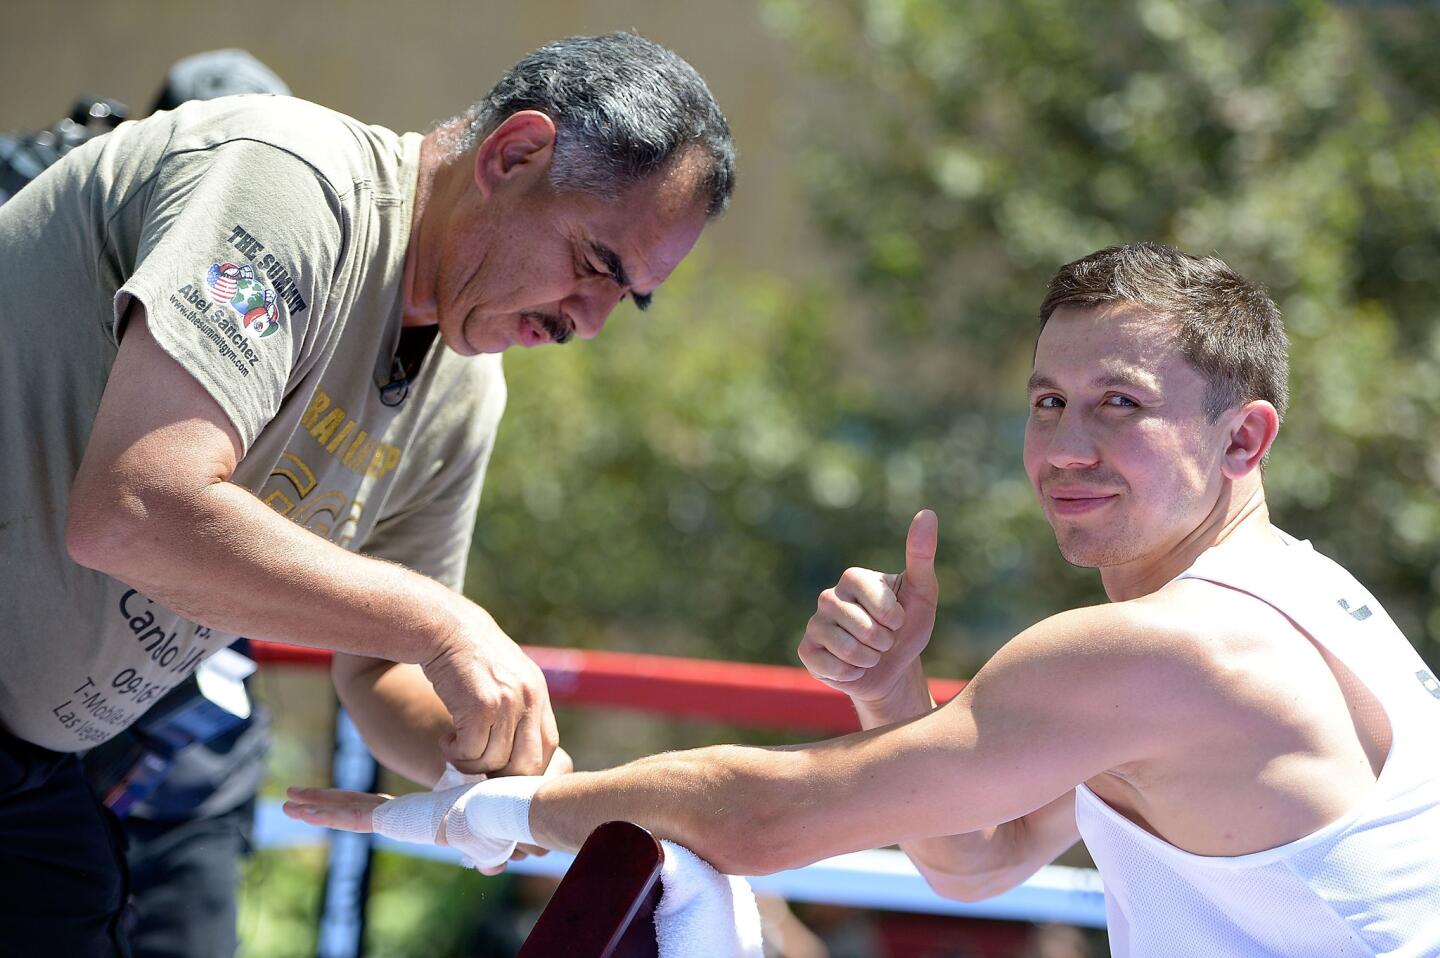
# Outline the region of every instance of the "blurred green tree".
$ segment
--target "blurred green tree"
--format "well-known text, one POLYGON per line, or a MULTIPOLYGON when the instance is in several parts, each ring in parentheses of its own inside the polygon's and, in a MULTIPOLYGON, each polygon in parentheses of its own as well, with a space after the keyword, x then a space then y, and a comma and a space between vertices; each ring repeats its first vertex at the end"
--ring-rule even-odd
POLYGON ((843 279, 831 285, 727 274, 688 262, 649 318, 620 317, 596 345, 508 360, 512 400, 482 510, 469 586, 519 640, 789 662, 815 595, 851 563, 895 569, 908 516, 923 505, 941 513, 942 624, 930 654, 942 672, 969 673, 1015 629, 1063 606, 1102 599, 1096 577, 1060 561, 1019 467, 1024 392, 1043 284, 1059 264, 1111 243, 1151 238, 1220 256, 1270 287, 1290 323, 1294 402, 1267 476, 1276 521, 1342 561, 1373 589, 1432 663, 1440 634, 1440 431, 1440 339, 1434 319, 1440 297, 1440 124, 1434 116, 1440 64, 1432 55, 1440 15, 1428 8, 1218 2, 1022 0, 1001 4, 952 0, 764 0, 767 17, 810 67, 798 179, 843 279))
MULTIPOLYGON (((1267 477, 1275 518, 1343 562, 1372 587, 1429 661, 1440 659, 1440 496, 1440 434, 1428 427, 1440 410, 1440 337, 1435 320, 1440 290, 1440 195, 1436 168, 1440 63, 1433 55, 1440 19, 1432 6, 1148 0, 1123 3, 1026 0, 1004 4, 939 0, 770 0, 770 19, 815 62, 832 106, 810 124, 809 192, 827 234, 867 296, 875 345, 893 358, 892 382, 914 385, 929 356, 951 360, 949 389, 922 389, 909 434, 939 436, 958 428, 985 432, 984 448, 1013 456, 1021 407, 1015 368, 1028 363, 1040 293, 1055 266, 1108 244, 1154 238, 1197 252, 1216 251, 1244 273, 1268 283, 1287 318, 1293 347, 1292 408, 1267 477)), ((1042 546, 1043 532, 1024 521, 1014 531, 1027 546, 1026 589, 1047 605, 1083 600, 1083 586, 1042 546)), ((994 490, 942 488, 934 501, 984 502, 994 490)), ((961 505, 946 528, 968 521, 961 505)))

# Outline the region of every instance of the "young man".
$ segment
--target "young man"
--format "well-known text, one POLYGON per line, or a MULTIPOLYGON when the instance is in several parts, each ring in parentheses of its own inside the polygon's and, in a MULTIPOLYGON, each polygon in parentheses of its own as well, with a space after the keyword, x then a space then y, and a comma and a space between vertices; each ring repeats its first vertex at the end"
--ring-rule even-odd
POLYGON ((968 899, 990 896, 1017 883, 1083 836, 1106 881, 1112 951, 1117 955, 1429 955, 1440 945, 1440 781, 1431 750, 1440 733, 1440 687, 1373 597, 1339 566, 1270 525, 1260 467, 1275 438, 1286 399, 1286 341, 1278 310, 1266 295, 1218 260, 1144 244, 1103 250, 1060 269, 1046 295, 1030 385, 1025 467, 1067 560, 1099 569, 1110 603, 1054 615, 1008 642, 954 701, 935 709, 917 659, 935 623, 934 514, 921 513, 910 528, 903 576, 852 569, 822 597, 799 649, 813 675, 852 696, 866 731, 816 745, 774 749, 725 746, 646 758, 611 771, 496 783, 382 803, 379 797, 296 789, 286 810, 298 818, 338 827, 387 829, 426 802, 444 804, 441 839, 474 848, 476 834, 573 850, 603 820, 627 818, 694 849, 725 871, 749 874, 793 867, 836 853, 898 842, 940 893, 968 899))

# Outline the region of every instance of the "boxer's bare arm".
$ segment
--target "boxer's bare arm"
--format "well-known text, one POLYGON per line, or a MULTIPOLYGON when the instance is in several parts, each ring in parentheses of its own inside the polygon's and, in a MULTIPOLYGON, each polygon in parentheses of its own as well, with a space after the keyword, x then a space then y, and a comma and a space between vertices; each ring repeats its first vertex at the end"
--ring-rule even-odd
POLYGON ((1012 858, 1015 871, 1041 859, 1069 835, 1062 823, 1065 798, 1076 784, 1124 763, 1193 747, 1204 733, 1195 698, 1186 691, 1202 684, 1196 663, 1164 652, 1141 654, 1143 636, 1124 636, 1124 614, 1109 605, 1055 616, 1011 641, 952 702, 916 719, 808 746, 768 749, 730 745, 650 757, 610 771, 570 775, 540 788, 531 807, 531 827, 539 843, 572 850, 603 821, 625 817, 688 846, 726 871, 750 875, 799 866, 829 855, 934 836, 978 832, 1044 812, 1009 835, 1030 843, 1012 858))
POLYGON ((339 699, 377 760, 387 768, 417 783, 432 787, 444 771, 444 759, 437 745, 454 731, 449 714, 418 666, 336 652, 332 662, 331 673, 339 699))
MULTIPOLYGON (((972 902, 994 896, 1024 881, 1080 840, 1074 816, 1074 789, 1021 818, 969 833, 944 835, 903 842, 899 846, 935 891, 948 897, 972 902)), ((874 702, 854 702, 863 729, 877 728, 923 715, 935 708, 917 659, 906 681, 901 681, 885 700, 874 702)))
POLYGON ((1080 838, 1075 820, 1073 789, 1043 807, 1012 821, 973 832, 902 843, 901 848, 934 890, 943 896, 966 901, 978 901, 995 896, 1020 884, 1076 843, 1080 838))
MULTIPOLYGON (((199 622, 231 632, 421 665, 454 719, 458 739, 452 759, 467 769, 534 773, 544 768, 558 740, 542 674, 481 608, 434 581, 396 565, 353 554, 280 516, 245 490, 228 482, 241 452, 240 440, 226 414, 204 388, 154 342, 139 303, 133 305, 72 493, 66 543, 75 561, 134 585, 159 602, 199 622)), ((404 722, 404 710, 393 711, 378 722, 404 722)), ((427 768, 439 754, 438 743, 422 761, 427 768)))

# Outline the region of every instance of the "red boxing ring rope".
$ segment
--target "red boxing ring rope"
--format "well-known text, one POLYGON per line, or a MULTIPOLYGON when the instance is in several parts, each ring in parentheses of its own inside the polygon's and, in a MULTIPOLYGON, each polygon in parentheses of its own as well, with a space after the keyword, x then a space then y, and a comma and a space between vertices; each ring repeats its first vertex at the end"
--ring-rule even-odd
MULTIPOLYGON (((848 697, 819 683, 798 667, 702 660, 634 653, 524 646, 523 650, 543 668, 553 703, 622 709, 750 727, 794 728, 836 733, 854 731, 859 725, 848 697)), ((251 656, 259 662, 329 666, 330 652, 252 640, 251 656)), ((937 702, 944 702, 959 692, 965 682, 932 678, 930 688, 937 702)))

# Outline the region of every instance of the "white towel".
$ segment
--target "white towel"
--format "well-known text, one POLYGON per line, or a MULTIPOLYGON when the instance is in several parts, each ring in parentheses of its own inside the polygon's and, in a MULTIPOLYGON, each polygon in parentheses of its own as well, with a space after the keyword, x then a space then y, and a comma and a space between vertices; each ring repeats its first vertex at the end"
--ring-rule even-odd
POLYGON ((700 955, 710 958, 759 958, 763 955, 760 917, 753 893, 746 879, 736 876, 724 876, 688 849, 669 841, 662 841, 665 857, 661 872, 662 896, 656 908, 654 921, 660 958, 689 958, 700 955))

